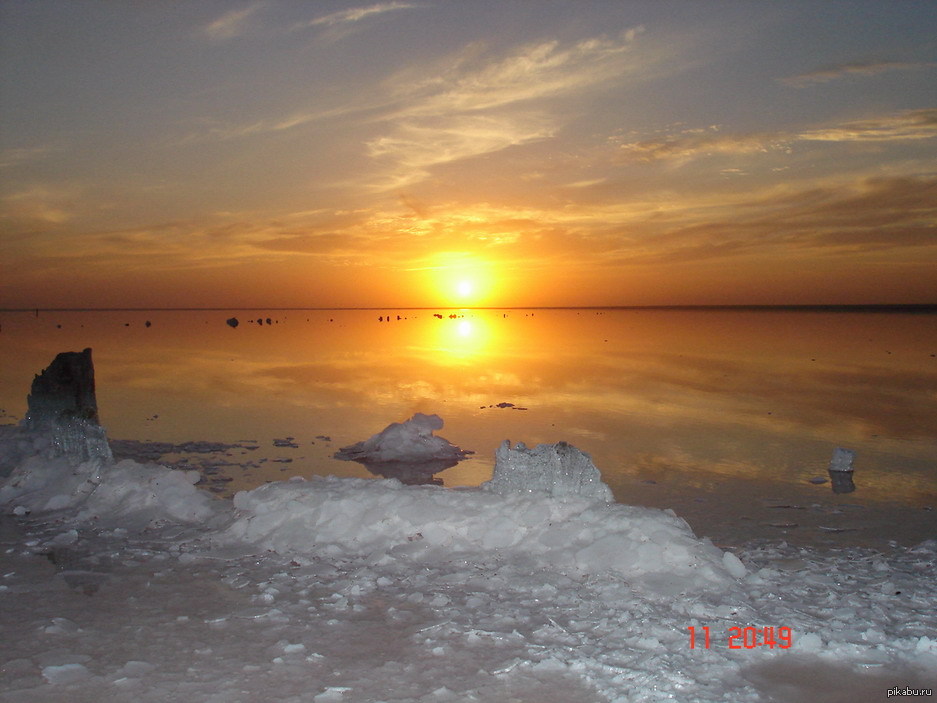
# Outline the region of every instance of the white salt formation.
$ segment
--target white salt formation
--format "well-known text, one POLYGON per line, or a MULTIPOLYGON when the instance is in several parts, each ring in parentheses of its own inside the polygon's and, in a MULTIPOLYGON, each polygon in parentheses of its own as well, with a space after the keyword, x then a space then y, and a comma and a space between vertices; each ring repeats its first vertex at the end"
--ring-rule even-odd
POLYGON ((144 465, 128 459, 111 465, 94 460, 77 463, 67 457, 50 458, 38 454, 24 461, 0 485, 0 506, 20 514, 32 513, 38 515, 49 511, 72 510, 79 520, 94 520, 105 526, 132 522, 134 527, 169 521, 177 523, 201 523, 224 508, 210 494, 193 485, 200 480, 199 472, 173 470, 157 465, 144 465))
POLYGON ((477 564, 508 557, 534 560, 542 567, 587 574, 615 572, 633 585, 661 596, 715 589, 724 593, 744 571, 740 564, 724 562, 723 553, 706 540, 698 540, 684 521, 671 512, 612 503, 566 492, 560 499, 541 494, 510 492, 503 495, 480 489, 449 490, 426 486, 406 486, 395 480, 319 478, 272 483, 235 495, 236 520, 218 539, 227 546, 242 543, 288 555, 353 554, 383 565, 398 560, 422 562, 457 558, 477 564))
POLYGON ((521 441, 512 449, 509 440, 505 440, 496 452, 496 463, 492 479, 483 485, 487 489, 501 494, 520 493, 545 493, 553 497, 578 496, 594 500, 609 502, 613 500, 612 492, 602 480, 600 472, 588 454, 562 441, 552 445, 542 444, 530 450, 521 441))
POLYGON ((382 431, 366 440, 340 449, 335 455, 337 459, 376 463, 403 462, 458 461, 470 453, 433 434, 434 430, 443 428, 443 420, 436 414, 428 415, 421 413, 415 413, 412 418, 402 423, 392 423, 382 431))
POLYGON ((855 457, 855 451, 843 448, 835 448, 829 467, 829 471, 839 471, 850 472, 854 470, 852 464, 855 457))

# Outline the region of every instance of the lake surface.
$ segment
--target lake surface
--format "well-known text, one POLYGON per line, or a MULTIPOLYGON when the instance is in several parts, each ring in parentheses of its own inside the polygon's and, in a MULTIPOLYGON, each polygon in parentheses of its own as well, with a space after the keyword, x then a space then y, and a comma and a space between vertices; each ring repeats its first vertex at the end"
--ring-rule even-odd
POLYGON ((753 536, 816 544, 875 544, 889 540, 907 543, 937 537, 937 318, 929 314, 712 310, 386 310, 0 312, 0 425, 22 419, 32 378, 60 352, 93 348, 100 416, 110 438, 159 442, 209 441, 240 445, 216 453, 183 452, 163 457, 202 469, 220 495, 297 475, 373 476, 364 465, 332 459, 333 453, 417 412, 440 414, 446 425, 437 433, 476 455, 434 476, 446 486, 475 486, 491 477, 495 448, 505 439, 533 444, 564 440, 591 454, 619 501, 673 509, 699 533, 727 545, 753 536), (855 450, 854 492, 835 494, 826 469, 837 446, 855 450))

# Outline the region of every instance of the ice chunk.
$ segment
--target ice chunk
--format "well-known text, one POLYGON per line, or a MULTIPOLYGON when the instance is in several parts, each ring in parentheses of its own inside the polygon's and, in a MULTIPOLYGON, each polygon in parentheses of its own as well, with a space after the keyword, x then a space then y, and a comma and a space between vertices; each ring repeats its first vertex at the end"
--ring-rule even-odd
POLYGON ((723 555, 723 564, 728 572, 735 578, 742 578, 746 573, 747 569, 738 557, 730 552, 725 552, 723 555))
POLYGON ((94 383, 94 372, 90 347, 80 352, 65 352, 58 354, 50 365, 34 378, 27 400, 28 409, 24 423, 31 429, 40 429, 49 423, 68 418, 79 418, 97 423, 98 417, 94 383))
POLYGON ((218 537, 218 546, 241 544, 252 554, 259 549, 293 555, 344 554, 422 562, 454 558, 483 561, 513 555, 559 569, 597 575, 611 570, 627 578, 630 586, 655 593, 655 597, 694 590, 725 590, 735 585, 722 552, 705 540, 698 540, 682 519, 660 510, 600 501, 574 494, 556 498, 543 493, 513 492, 502 494, 482 489, 441 490, 423 486, 404 486, 397 481, 325 477, 308 480, 270 483, 234 497, 235 519, 218 537))
POLYGON ((146 661, 130 660, 117 672, 116 676, 127 677, 139 677, 156 670, 156 666, 146 661))
POLYGON ((204 521, 218 510, 211 495, 193 485, 201 478, 197 472, 174 470, 155 465, 143 465, 131 460, 125 460, 104 468, 99 461, 87 461, 76 465, 66 457, 48 458, 35 456, 23 461, 0 486, 0 508, 37 513, 75 507, 79 519, 92 519, 107 522, 122 520, 128 524, 147 523, 152 520, 188 523, 204 521))
POLYGON ((67 663, 69 664, 45 666, 42 670, 42 674, 50 684, 61 685, 74 683, 82 680, 90 676, 90 672, 84 665, 76 663, 67 663))
POLYGON ((109 464, 113 459, 108 443, 105 430, 102 426, 80 418, 73 418, 52 423, 47 430, 53 455, 69 457, 78 461, 101 461, 109 464))
POLYGON ((519 442, 513 450, 508 439, 496 450, 496 463, 492 479, 483 485, 487 489, 501 494, 543 492, 555 497, 574 495, 596 500, 609 502, 613 500, 612 493, 608 486, 602 481, 600 472, 588 454, 563 441, 552 445, 542 444, 531 450, 519 442))
POLYGON ((843 448, 835 448, 829 467, 829 471, 854 471, 852 464, 855 457, 855 451, 843 448))
POLYGON ((855 452, 851 450, 843 448, 836 448, 833 453, 828 469, 828 473, 832 483, 832 489, 834 493, 840 494, 853 492, 857 489, 852 478, 854 470, 852 464, 855 456, 855 452))
POLYGON ((112 457, 104 429, 99 423, 94 380, 94 371, 90 347, 80 352, 65 352, 58 354, 50 365, 34 378, 27 400, 28 410, 22 425, 31 433, 47 438, 52 456, 64 456, 80 462, 95 460, 111 462, 112 457))
POLYGON ((443 428, 443 421, 437 414, 429 415, 417 412, 412 418, 402 423, 393 423, 377 434, 364 441, 342 448, 333 456, 338 459, 365 462, 423 462, 453 460, 462 460, 469 452, 461 449, 443 438, 434 435, 433 431, 443 428))
POLYGON ((82 505, 79 518, 109 522, 119 518, 125 523, 168 520, 179 523, 197 523, 208 519, 214 512, 214 500, 207 492, 199 490, 195 485, 200 477, 198 472, 174 470, 154 465, 142 465, 130 460, 124 460, 111 467, 103 476, 99 484, 82 505))

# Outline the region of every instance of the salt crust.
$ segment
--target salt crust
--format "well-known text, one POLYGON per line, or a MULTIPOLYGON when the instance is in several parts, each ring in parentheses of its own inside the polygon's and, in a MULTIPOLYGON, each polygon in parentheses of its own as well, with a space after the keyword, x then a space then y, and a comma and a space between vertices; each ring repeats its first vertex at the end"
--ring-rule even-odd
POLYGON ((436 430, 442 429, 444 423, 438 414, 415 413, 411 418, 401 423, 392 423, 380 432, 365 440, 340 449, 335 455, 337 459, 380 463, 406 461, 417 463, 422 462, 446 460, 458 461, 470 453, 452 444, 447 440, 432 433, 436 430))
POLYGON ((233 505, 212 498, 193 484, 198 475, 125 460, 115 465, 35 456, 21 463, 0 487, 3 511, 29 517, 21 537, 5 537, 0 590, 1 660, 6 696, 21 703, 55 700, 149 703, 174 699, 244 703, 259 700, 412 703, 497 700, 640 703, 668 700, 696 703, 863 699, 896 686, 931 687, 936 663, 937 541, 889 555, 856 549, 826 555, 783 545, 754 545, 734 555, 695 538, 682 520, 668 512, 615 504, 582 495, 404 486, 397 481, 329 478, 280 482, 237 495, 233 505), (791 627, 794 647, 728 649, 726 636, 732 626, 791 627), (711 627, 713 648, 688 648, 688 627, 711 627))

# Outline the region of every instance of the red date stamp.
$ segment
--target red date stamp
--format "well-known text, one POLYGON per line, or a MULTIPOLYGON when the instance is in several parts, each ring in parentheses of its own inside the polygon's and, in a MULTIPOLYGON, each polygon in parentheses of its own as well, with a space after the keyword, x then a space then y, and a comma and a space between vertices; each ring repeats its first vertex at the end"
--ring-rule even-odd
MULTIPOLYGON (((762 647, 786 649, 792 647, 792 631, 790 627, 780 627, 768 626, 756 627, 752 626, 742 627, 727 627, 725 643, 729 649, 753 649, 762 647)), ((698 647, 709 649, 715 638, 717 645, 723 641, 717 637, 711 636, 711 630, 709 626, 689 626, 689 648, 694 649, 698 647)))

